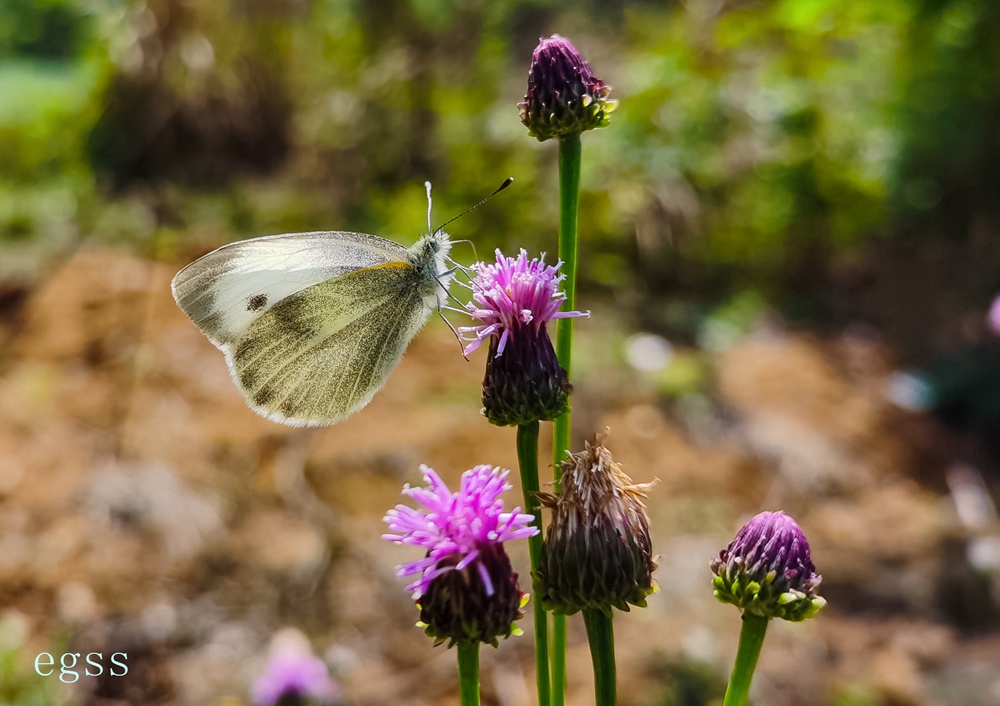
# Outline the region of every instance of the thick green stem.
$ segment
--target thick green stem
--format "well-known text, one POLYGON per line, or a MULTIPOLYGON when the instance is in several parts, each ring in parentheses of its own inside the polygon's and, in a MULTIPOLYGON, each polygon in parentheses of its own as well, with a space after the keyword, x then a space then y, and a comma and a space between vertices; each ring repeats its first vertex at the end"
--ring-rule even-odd
POLYGON ((460 693, 460 706, 480 706, 479 658, 479 641, 462 641, 457 644, 460 693))
MULTIPOLYGON (((578 211, 581 164, 581 142, 579 134, 562 137, 559 142, 560 208, 560 223, 558 256, 562 263, 562 273, 566 276, 562 286, 566 296, 565 310, 573 310, 575 306, 578 240, 578 211)), ((553 615, 552 673, 553 698, 550 706, 563 706, 565 701, 566 617, 562 615, 553 615)), ((570 449, 571 435, 571 414, 568 410, 554 421, 553 452, 554 477, 556 493, 560 488, 559 466, 570 449)), ((573 317, 558 320, 556 339, 556 352, 561 365, 572 380, 573 317)))
MULTIPOLYGON (((558 255, 563 264, 561 272, 566 276, 561 288, 566 295, 565 310, 573 310, 575 306, 578 240, 578 210, 581 157, 581 143, 579 134, 561 138, 559 144, 560 200, 560 225, 558 255)), ((557 322, 556 351, 559 362, 571 380, 573 331, 574 318, 564 318, 557 322)), ((556 472, 570 447, 571 414, 569 410, 554 421, 554 433, 553 462, 556 472)), ((560 479, 557 471, 555 481, 558 492, 560 479)))
POLYGON ((744 612, 737 654, 732 674, 724 697, 723 706, 743 706, 747 701, 751 683, 768 625, 769 619, 764 617, 744 612))
MULTIPOLYGON (((541 556, 543 539, 540 503, 537 494, 539 490, 538 451, 539 421, 517 426, 517 449, 525 511, 535 516, 533 524, 539 529, 539 533, 529 539, 530 560, 532 575, 536 575, 541 556)), ((531 601, 533 610, 535 638, 536 684, 539 706, 548 706, 550 699, 548 632, 547 615, 536 595, 531 601)))
POLYGON ((595 706, 615 706, 617 701, 616 688, 616 669, 613 626, 613 618, 611 614, 598 609, 584 609, 583 613, 592 659, 595 681, 595 706))

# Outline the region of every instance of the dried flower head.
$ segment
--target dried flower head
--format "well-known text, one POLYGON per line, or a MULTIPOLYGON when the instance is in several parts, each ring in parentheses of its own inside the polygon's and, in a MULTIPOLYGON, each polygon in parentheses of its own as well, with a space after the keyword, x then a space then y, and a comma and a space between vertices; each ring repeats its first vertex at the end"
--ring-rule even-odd
POLYGON ((736 537, 710 565, 715 576, 713 582, 715 595, 720 601, 734 604, 741 609, 764 617, 800 621, 815 615, 827 602, 816 594, 821 581, 811 560, 809 545, 800 527, 791 517, 779 511, 760 513, 743 526, 736 537))
POLYGON ((612 457, 611 452, 597 441, 587 444, 584 451, 569 455, 569 459, 561 464, 561 491, 559 495, 539 494, 542 505, 553 510, 537 573, 537 591, 545 607, 558 613, 571 614, 583 609, 598 609, 610 614, 611 606, 627 612, 630 604, 645 608, 647 596, 657 589, 651 575, 657 567, 651 549, 647 515, 643 500, 652 484, 634 484, 612 457))
POLYGON ((516 258, 506 257, 497 249, 495 264, 477 263, 471 267, 476 274, 471 281, 472 299, 466 307, 470 315, 482 323, 458 329, 468 344, 465 349, 466 355, 477 349, 487 339, 491 343, 483 385, 483 413, 492 424, 508 426, 555 419, 567 409, 571 387, 565 371, 560 365, 548 334, 547 325, 553 319, 586 316, 590 313, 558 311, 567 297, 557 288, 565 277, 557 273, 562 263, 546 266, 543 259, 529 259, 523 248, 516 258))
POLYGON ((618 101, 608 98, 612 89, 595 76, 591 68, 570 41, 557 34, 547 39, 541 39, 533 54, 529 71, 527 92, 524 99, 518 106, 522 122, 529 129, 529 134, 541 141, 607 126, 610 121, 610 113, 617 107, 618 101))
POLYGON ((336 685, 331 678, 324 661, 305 650, 294 650, 276 652, 267 664, 264 674, 254 683, 252 690, 253 703, 257 706, 292 706, 310 704, 325 705, 337 703, 339 699, 336 685))
POLYGON ((519 511, 503 512, 502 493, 511 487, 506 481, 509 471, 480 464, 462 474, 460 490, 453 493, 432 468, 420 466, 428 487, 406 488, 402 491, 425 507, 424 511, 398 505, 383 518, 392 532, 382 535, 384 539, 400 544, 417 546, 427 552, 422 559, 401 564, 396 572, 401 576, 419 576, 406 589, 413 592, 421 611, 421 621, 427 634, 440 642, 480 641, 496 645, 499 637, 506 637, 516 632, 514 622, 522 616, 527 597, 519 589, 516 575, 503 547, 505 541, 530 537, 539 532, 532 524, 533 516, 519 511))

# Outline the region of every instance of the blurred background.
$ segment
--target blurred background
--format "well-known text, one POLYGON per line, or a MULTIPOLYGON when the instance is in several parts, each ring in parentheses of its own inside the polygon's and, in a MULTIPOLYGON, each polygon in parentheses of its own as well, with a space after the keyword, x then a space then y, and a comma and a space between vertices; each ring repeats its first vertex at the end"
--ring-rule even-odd
MULTIPOLYGON (((444 323, 432 320, 371 406, 344 423, 324 430, 286 430, 246 410, 217 352, 172 303, 168 281, 181 266, 225 242, 269 233, 338 229, 374 232, 409 245, 425 230, 424 180, 434 182, 436 223, 458 213, 513 175, 513 187, 448 228, 487 258, 495 248, 556 252, 557 148, 529 137, 516 112, 536 40, 555 32, 571 38, 621 103, 609 127, 583 136, 580 305, 594 316, 577 324, 575 444, 610 426, 607 444, 635 480, 661 479, 649 500, 660 587, 647 609, 617 615, 622 706, 697 706, 720 703, 739 632, 738 612, 713 600, 708 563, 753 513, 783 507, 805 528, 830 606, 812 622, 772 626, 755 682, 756 703, 855 706, 1000 704, 1000 308, 989 314, 1000 285, 1000 9, 995 0, 691 0, 687 2, 376 0, 4 0, 0 5, 0 703, 19 705, 246 705, 274 653, 313 651, 329 669, 344 704, 457 703, 453 655, 412 627, 418 615, 392 567, 413 556, 380 540, 381 517, 426 462, 452 481, 477 462, 515 466, 513 430, 493 428, 478 415, 482 355, 466 364, 444 323), (32 665, 42 651, 105 655, 102 677, 38 677, 32 665), (111 676, 110 653, 127 652, 128 675, 111 676)), ((525 635, 483 652, 484 703, 514 706, 534 703, 530 626, 525 635)), ((571 618, 569 703, 592 703, 590 667, 581 622, 571 618)), ((514 547, 515 561, 528 584, 525 548, 514 547)), ((472 247, 457 244, 456 259, 473 262, 472 247)))

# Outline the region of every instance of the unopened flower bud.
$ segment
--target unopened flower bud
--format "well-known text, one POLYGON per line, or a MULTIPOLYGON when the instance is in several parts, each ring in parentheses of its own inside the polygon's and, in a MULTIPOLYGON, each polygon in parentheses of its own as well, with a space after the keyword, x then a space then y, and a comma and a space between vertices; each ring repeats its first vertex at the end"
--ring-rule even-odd
POLYGON ((749 521, 738 533, 735 539, 711 563, 715 596, 721 601, 734 604, 742 610, 764 617, 800 621, 815 615, 827 602, 816 594, 821 581, 811 560, 809 545, 801 529, 794 519, 779 511, 760 513, 749 521))
POLYGON ((643 501, 651 484, 633 484, 604 445, 588 443, 584 451, 570 455, 569 459, 561 464, 561 490, 558 495, 539 494, 542 505, 553 511, 536 576, 536 592, 547 609, 563 614, 595 609, 609 614, 612 606, 628 612, 630 604, 645 608, 646 597, 657 588, 651 576, 657 565, 652 554, 647 515, 643 501))
POLYGON ((529 129, 529 134, 541 141, 607 126, 610 121, 610 113, 617 107, 618 101, 609 99, 611 88, 595 76, 591 68, 570 41, 558 35, 545 39, 541 39, 533 54, 529 71, 527 92, 524 99, 518 106, 522 122, 529 129))

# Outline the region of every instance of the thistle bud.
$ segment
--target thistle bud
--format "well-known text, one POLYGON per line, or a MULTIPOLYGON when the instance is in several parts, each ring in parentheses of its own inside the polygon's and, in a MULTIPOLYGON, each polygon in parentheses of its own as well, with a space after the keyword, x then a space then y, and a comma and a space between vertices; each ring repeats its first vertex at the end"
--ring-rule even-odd
POLYGON ((557 34, 547 39, 541 39, 533 54, 529 71, 527 92, 523 101, 518 104, 521 119, 531 135, 541 141, 607 126, 610 121, 610 113, 617 107, 618 101, 608 98, 612 89, 595 76, 591 68, 570 41, 557 34))
POLYGON ((557 289, 564 276, 557 274, 561 263, 547 267, 542 259, 529 259, 523 248, 517 258, 509 258, 496 250, 496 264, 475 263, 472 268, 476 273, 470 284, 473 294, 466 310, 481 323, 475 326, 460 327, 459 331, 468 343, 464 353, 469 354, 489 339, 490 345, 482 391, 483 413, 491 423, 501 426, 511 426, 555 419, 567 410, 571 388, 566 372, 560 365, 547 330, 548 322, 555 319, 590 315, 575 311, 565 312, 558 311, 567 297, 557 289))
POLYGON ((511 487, 505 482, 508 472, 482 465, 463 473, 460 491, 452 493, 432 468, 422 466, 427 488, 403 488, 405 493, 426 507, 421 511, 400 504, 383 518, 393 533, 383 535, 384 539, 400 544, 418 546, 426 551, 424 558, 399 565, 397 573, 401 576, 420 575, 409 587, 420 610, 420 625, 436 643, 483 642, 497 646, 498 638, 520 633, 514 624, 523 614, 528 597, 518 588, 518 575, 514 571, 502 543, 507 540, 525 538, 539 533, 531 524, 533 516, 515 511, 505 514, 500 495, 511 487))
POLYGON ((745 611, 767 618, 780 618, 796 622, 814 616, 827 602, 816 594, 821 581, 811 560, 809 545, 801 529, 794 519, 779 511, 760 513, 749 521, 738 533, 736 537, 711 564, 715 597, 720 601, 733 604, 745 611))
POLYGON ((592 445, 588 442, 584 451, 569 455, 569 459, 561 464, 561 491, 559 495, 539 494, 542 505, 553 511, 536 576, 536 590, 546 609, 563 614, 596 609, 609 614, 613 606, 627 612, 630 604, 645 608, 647 596, 657 589, 651 575, 657 566, 652 555, 647 515, 643 501, 651 484, 634 484, 613 459, 610 451, 598 442, 592 445))

